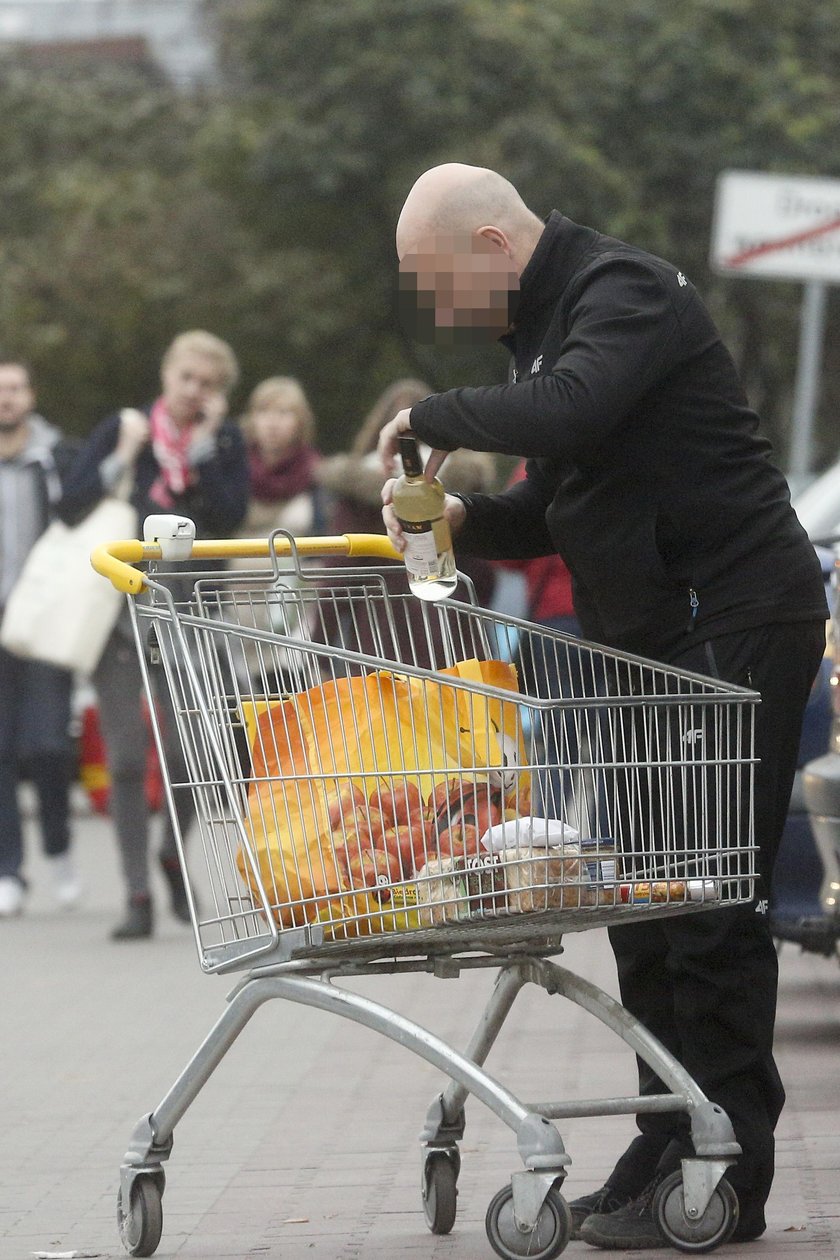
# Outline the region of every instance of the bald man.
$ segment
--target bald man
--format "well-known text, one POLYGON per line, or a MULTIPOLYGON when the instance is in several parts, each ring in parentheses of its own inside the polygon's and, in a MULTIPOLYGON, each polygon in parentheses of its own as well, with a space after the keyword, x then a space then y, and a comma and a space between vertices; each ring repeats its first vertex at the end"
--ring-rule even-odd
MULTIPOLYGON (((774 1174, 774 1129, 785 1098, 772 1053, 778 964, 766 917, 771 875, 790 795, 804 706, 824 649, 826 605, 819 564, 790 504, 787 484, 772 463, 728 352, 689 278, 674 265, 552 212, 544 222, 527 207, 514 187, 495 171, 448 163, 422 174, 408 195, 396 231, 403 302, 413 297, 418 333, 444 342, 469 343, 499 335, 514 359, 509 384, 449 390, 401 412, 383 431, 379 449, 387 473, 393 470, 398 434, 409 426, 433 451, 426 471, 431 477, 452 449, 461 447, 527 457, 527 478, 499 495, 447 496, 446 507, 458 550, 474 555, 516 560, 559 552, 573 573, 576 610, 586 639, 759 690, 756 732, 755 822, 759 875, 753 903, 611 928, 623 1003, 684 1065, 707 1095, 728 1112, 743 1153, 727 1174, 740 1200, 736 1241, 755 1239, 766 1229, 764 1209, 774 1174)), ((576 1235, 603 1249, 663 1246, 651 1212, 652 1191, 690 1149, 682 1115, 638 1115, 639 1133, 599 1190, 571 1204, 576 1235)), ((386 482, 382 517, 397 548, 404 545, 386 482)), ((640 1062, 640 1093, 663 1093, 662 1083, 640 1062)))

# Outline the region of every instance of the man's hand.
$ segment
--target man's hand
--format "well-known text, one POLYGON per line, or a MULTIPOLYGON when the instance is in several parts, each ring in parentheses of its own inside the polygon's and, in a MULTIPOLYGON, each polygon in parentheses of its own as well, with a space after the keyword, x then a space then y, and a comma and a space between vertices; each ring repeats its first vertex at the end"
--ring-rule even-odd
MULTIPOLYGON (((394 474, 396 457, 399 449, 399 435, 411 429, 410 416, 410 409, 403 409, 381 429, 377 447, 383 470, 387 477, 394 474)), ((432 449, 424 469, 424 477, 431 482, 435 477, 450 452, 442 450, 432 449)))
MULTIPOLYGON (((392 504, 392 498, 395 479, 391 477, 384 485, 382 491, 383 510, 382 515, 388 537, 394 547, 401 553, 405 550, 405 538, 392 504)), ((444 513, 454 537, 463 525, 466 518, 466 508, 462 500, 456 496, 447 494, 444 501, 444 513)))
POLYGON ((383 471, 387 477, 392 477, 396 467, 396 458, 399 448, 399 435, 410 430, 410 408, 400 410, 380 431, 377 448, 383 471))

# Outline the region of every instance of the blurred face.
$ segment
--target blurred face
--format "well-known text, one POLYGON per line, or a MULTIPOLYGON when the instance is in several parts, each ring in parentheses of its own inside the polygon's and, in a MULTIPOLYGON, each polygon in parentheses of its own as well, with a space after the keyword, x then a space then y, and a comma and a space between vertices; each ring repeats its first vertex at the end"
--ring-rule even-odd
POLYGON ((300 437, 301 422, 297 410, 290 406, 279 402, 274 402, 260 407, 252 412, 250 417, 253 439, 264 457, 270 459, 280 457, 297 443, 300 437))
POLYGON ((163 366, 161 374, 163 397, 170 415, 176 424, 183 426, 198 422, 202 419, 205 406, 216 395, 226 393, 223 373, 215 361, 203 355, 190 352, 178 353, 163 366))
POLYGON ((497 243, 477 234, 456 233, 435 236, 422 241, 405 254, 400 263, 400 309, 407 326, 417 339, 442 345, 483 344, 496 339, 508 329, 514 317, 519 291, 518 273, 511 259, 497 243))
POLYGON ((20 426, 33 410, 35 403, 34 393, 31 387, 27 371, 23 366, 12 364, 0 365, 0 430, 13 430, 20 426))

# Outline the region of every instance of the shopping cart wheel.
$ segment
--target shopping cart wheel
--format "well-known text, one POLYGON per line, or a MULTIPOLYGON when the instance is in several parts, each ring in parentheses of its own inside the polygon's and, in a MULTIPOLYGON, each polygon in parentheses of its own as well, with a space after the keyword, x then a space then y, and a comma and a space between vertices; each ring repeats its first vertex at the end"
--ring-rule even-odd
POLYGON ((566 1202, 555 1187, 550 1190, 543 1203, 533 1231, 524 1232, 517 1225, 514 1217, 512 1186, 506 1185, 495 1196, 488 1207, 485 1224, 488 1239, 495 1252, 505 1260, 518 1260, 526 1257, 530 1260, 551 1260, 560 1255, 570 1240, 572 1229, 571 1213, 566 1202))
POLYGON ((706 1210, 700 1218, 692 1219, 687 1215, 685 1207, 682 1172, 678 1170, 665 1178, 656 1191, 653 1202, 654 1217, 660 1230, 669 1243, 682 1251, 700 1253, 710 1251, 728 1240, 734 1230, 738 1220, 739 1208, 736 1192, 727 1180, 721 1179, 715 1189, 706 1210))
POLYGON ((438 1151, 427 1156, 424 1162, 422 1186, 422 1194, 425 1217, 429 1228, 433 1234, 449 1234, 456 1220, 457 1180, 460 1164, 460 1158, 456 1147, 453 1154, 438 1151))
POLYGON ((117 1215, 120 1238, 129 1255, 137 1257, 149 1257, 153 1255, 160 1241, 163 1226, 162 1189, 155 1178, 147 1175, 136 1177, 132 1185, 128 1210, 124 1209, 122 1188, 118 1195, 117 1215))

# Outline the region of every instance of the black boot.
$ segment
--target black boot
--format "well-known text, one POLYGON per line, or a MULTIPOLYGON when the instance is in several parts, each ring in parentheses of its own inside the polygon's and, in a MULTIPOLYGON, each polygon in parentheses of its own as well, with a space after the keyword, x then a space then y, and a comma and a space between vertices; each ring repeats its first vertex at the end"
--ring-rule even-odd
POLYGON ((191 922, 190 910, 180 862, 177 857, 171 857, 161 854, 159 860, 169 888, 171 909, 174 916, 179 920, 186 923, 191 922))
POLYGON ((152 934, 153 926, 153 911, 151 899, 148 894, 134 894, 129 898, 125 919, 113 930, 110 937, 114 940, 129 940, 149 938, 152 934))

